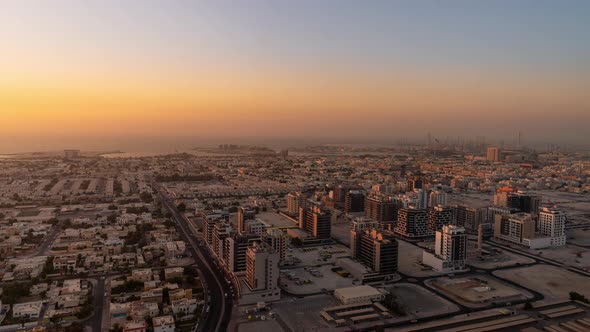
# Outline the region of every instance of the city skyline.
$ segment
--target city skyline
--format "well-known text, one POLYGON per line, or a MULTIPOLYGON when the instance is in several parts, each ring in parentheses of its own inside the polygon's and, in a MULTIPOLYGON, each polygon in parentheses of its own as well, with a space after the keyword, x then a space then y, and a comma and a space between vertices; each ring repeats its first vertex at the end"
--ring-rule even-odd
MULTIPOLYGON (((111 1, 8 1, 1 4, 3 55, 0 60, 0 102, 2 153, 66 148, 74 142, 74 148, 97 149, 103 142, 121 142, 121 149, 131 149, 122 143, 135 140, 139 145, 162 139, 170 141, 169 147, 199 145, 199 139, 221 140, 225 137, 245 138, 312 139, 343 142, 390 141, 403 137, 421 139, 429 132, 438 138, 486 136, 495 141, 511 139, 521 130, 527 142, 583 144, 590 138, 584 126, 590 121, 586 91, 590 81, 590 44, 585 34, 590 28, 590 6, 584 1, 551 2, 539 1, 480 3, 454 0, 444 5, 433 1, 405 2, 375 1, 370 5, 352 2, 259 2, 255 3, 131 1, 122 4, 111 1)), ((119 148, 114 144, 105 144, 104 149, 119 148)))

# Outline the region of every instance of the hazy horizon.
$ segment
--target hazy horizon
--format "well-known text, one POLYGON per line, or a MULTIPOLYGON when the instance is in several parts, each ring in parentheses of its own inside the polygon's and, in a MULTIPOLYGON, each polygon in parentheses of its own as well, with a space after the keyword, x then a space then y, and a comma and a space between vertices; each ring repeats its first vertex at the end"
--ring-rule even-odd
POLYGON ((586 145, 590 140, 590 100, 587 96, 590 83, 590 3, 585 1, 498 1, 494 2, 452 1, 376 1, 368 3, 349 1, 261 1, 257 2, 135 1, 22 1, 3 1, 0 5, 0 35, 3 45, 0 67, 0 153, 68 148, 130 150, 129 147, 189 145, 194 141, 234 142, 245 137, 269 138, 298 141, 338 142, 393 141, 403 137, 419 141, 429 132, 437 138, 486 136, 491 140, 511 142, 520 130, 526 142, 586 145))
MULTIPOLYGON (((89 152, 109 152, 118 151, 136 153, 150 153, 161 154, 186 151, 196 148, 216 148, 220 144, 236 144, 264 146, 277 150, 285 148, 335 144, 339 145, 378 146, 399 146, 402 142, 408 145, 427 144, 427 132, 423 135, 407 137, 289 137, 282 136, 268 137, 234 137, 230 136, 218 137, 108 137, 60 138, 42 139, 35 137, 17 140, 4 140, 0 142, 0 154, 14 154, 36 152, 60 152, 67 149, 78 149, 89 152)), ((549 141, 531 139, 523 133, 522 140, 523 146, 537 149, 542 151, 550 145, 560 146, 569 150, 590 151, 590 146, 587 142, 549 141)), ((498 138, 481 135, 485 140, 485 144, 489 146, 497 146, 503 143, 507 148, 516 147, 516 133, 512 135, 498 138)), ((444 145, 447 140, 453 143, 460 139, 473 143, 478 142, 478 137, 452 136, 436 136, 431 133, 433 140, 438 139, 444 145)))

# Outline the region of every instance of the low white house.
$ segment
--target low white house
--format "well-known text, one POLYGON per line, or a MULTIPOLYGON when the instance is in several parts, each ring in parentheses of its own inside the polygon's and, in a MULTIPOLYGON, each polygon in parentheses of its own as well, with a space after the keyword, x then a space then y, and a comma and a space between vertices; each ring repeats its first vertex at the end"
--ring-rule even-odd
POLYGON ((154 331, 155 332, 174 332, 175 330, 175 322, 174 317, 170 315, 165 315, 167 316, 154 317, 152 320, 154 331))
POLYGON ((34 319, 39 318, 41 312, 42 306, 42 301, 36 301, 34 302, 18 303, 13 306, 13 312, 12 314, 14 318, 25 318, 34 319))
POLYGON ((385 295, 375 288, 367 285, 362 285, 360 286, 355 286, 336 289, 334 292, 334 296, 344 305, 355 304, 361 304, 384 300, 383 299, 385 295))

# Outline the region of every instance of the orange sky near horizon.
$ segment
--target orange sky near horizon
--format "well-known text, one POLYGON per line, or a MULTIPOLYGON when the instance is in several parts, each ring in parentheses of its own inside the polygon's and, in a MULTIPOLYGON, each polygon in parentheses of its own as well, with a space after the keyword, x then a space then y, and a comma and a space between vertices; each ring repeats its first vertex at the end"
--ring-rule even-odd
POLYGON ((61 128, 46 125, 53 122, 67 124, 72 132, 98 134, 119 133, 142 133, 159 131, 163 134, 200 130, 223 131, 223 123, 241 122, 256 130, 276 126, 287 120, 300 124, 307 121, 301 116, 352 124, 370 116, 391 119, 413 118, 423 120, 442 114, 447 118, 472 117, 474 112, 484 120, 486 113, 501 115, 517 111, 539 116, 550 110, 574 114, 590 106, 585 81, 574 77, 530 73, 526 75, 486 72, 451 71, 434 73, 403 70, 378 72, 346 70, 302 71, 277 70, 270 67, 255 71, 245 68, 199 70, 154 68, 150 70, 127 70, 120 68, 98 71, 88 63, 86 69, 50 70, 54 67, 27 73, 8 73, 0 78, 0 109, 4 134, 14 135, 31 133, 46 134, 61 133, 61 128), (262 116, 265 120, 263 127, 256 124, 262 116))

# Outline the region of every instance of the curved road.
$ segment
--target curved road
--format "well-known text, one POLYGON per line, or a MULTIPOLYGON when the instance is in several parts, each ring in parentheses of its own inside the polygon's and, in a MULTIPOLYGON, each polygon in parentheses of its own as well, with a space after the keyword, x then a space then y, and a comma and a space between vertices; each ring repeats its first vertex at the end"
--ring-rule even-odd
MULTIPOLYGON (((171 199, 166 196, 161 190, 158 190, 163 203, 173 216, 180 234, 184 241, 189 244, 188 249, 202 272, 205 280, 207 293, 209 297, 207 303, 209 308, 204 322, 198 326, 198 331, 208 331, 221 332, 226 331, 229 322, 231 318, 232 306, 232 298, 224 296, 229 293, 228 286, 224 284, 224 277, 218 269, 213 268, 214 265, 210 257, 197 243, 197 236, 188 225, 188 220, 180 213, 171 199)), ((158 185, 156 189, 160 189, 158 185)))

